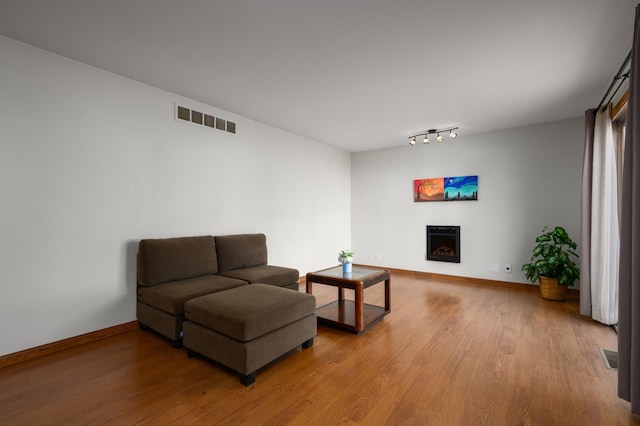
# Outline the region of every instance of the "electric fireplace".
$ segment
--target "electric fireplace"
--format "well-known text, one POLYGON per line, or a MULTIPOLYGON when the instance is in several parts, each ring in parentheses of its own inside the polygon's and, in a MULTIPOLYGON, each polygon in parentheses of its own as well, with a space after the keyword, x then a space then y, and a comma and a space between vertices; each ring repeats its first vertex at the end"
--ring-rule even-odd
POLYGON ((460 263, 460 226, 446 226, 426 225, 426 243, 427 249, 426 256, 426 260, 460 263))

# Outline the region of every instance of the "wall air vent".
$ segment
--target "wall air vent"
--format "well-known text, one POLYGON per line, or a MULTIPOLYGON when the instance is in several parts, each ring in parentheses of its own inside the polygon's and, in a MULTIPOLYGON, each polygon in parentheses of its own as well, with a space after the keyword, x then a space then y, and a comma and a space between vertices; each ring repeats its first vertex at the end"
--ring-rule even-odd
POLYGON ((176 121, 188 122, 194 124, 234 134, 236 133, 236 123, 226 120, 223 118, 214 116, 200 111, 176 104, 175 109, 175 117, 176 121))

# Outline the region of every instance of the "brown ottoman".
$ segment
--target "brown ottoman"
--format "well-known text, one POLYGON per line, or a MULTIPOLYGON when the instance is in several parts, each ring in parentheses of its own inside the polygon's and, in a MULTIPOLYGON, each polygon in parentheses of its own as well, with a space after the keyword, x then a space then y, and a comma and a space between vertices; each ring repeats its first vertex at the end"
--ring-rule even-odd
POLYGON ((315 311, 315 299, 312 295, 265 284, 251 284, 192 299, 185 303, 185 315, 183 345, 187 348, 189 355, 201 354, 240 373, 242 383, 247 386, 254 382, 257 370, 301 345, 305 348, 311 347, 317 331, 317 323, 315 311))

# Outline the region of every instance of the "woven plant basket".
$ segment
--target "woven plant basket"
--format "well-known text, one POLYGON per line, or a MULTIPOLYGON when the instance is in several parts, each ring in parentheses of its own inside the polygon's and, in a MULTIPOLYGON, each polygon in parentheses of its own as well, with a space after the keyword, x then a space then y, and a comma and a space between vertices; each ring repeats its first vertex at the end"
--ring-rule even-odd
POLYGON ((557 278, 552 278, 540 276, 539 281, 541 294, 544 299, 558 301, 564 301, 566 297, 568 290, 568 286, 559 284, 558 285, 557 278))

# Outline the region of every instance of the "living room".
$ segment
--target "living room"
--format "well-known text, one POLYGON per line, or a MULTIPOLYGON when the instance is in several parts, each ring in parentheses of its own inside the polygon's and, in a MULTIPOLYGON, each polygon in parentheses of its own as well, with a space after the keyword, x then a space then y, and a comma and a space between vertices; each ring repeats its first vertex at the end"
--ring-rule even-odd
MULTIPOLYGON (((513 125, 508 111, 496 112, 505 117, 502 128, 468 134, 461 126, 457 140, 415 147, 406 144, 406 134, 397 135, 402 144, 354 152, 278 128, 198 100, 198 93, 183 96, 77 61, 2 35, 0 41, 2 68, 0 75, 0 123, 3 217, 0 247, 3 264, 0 357, 135 321, 137 243, 144 238, 263 232, 267 237, 270 263, 297 268, 302 274, 336 264, 337 251, 351 247, 356 253, 355 262, 367 265, 518 284, 527 283, 519 267, 529 259, 534 240, 543 226, 564 226, 576 241, 580 234, 580 196, 584 134, 583 111, 524 126, 513 125), (414 203, 412 192, 413 179, 476 174, 479 178, 478 201, 443 203, 414 203), (461 229, 461 263, 425 261, 425 229, 426 225, 459 225, 461 229), (233 133, 177 119, 177 105, 236 124, 233 133)), ((243 101, 268 104, 256 82, 255 97, 243 101)), ((630 19, 624 28, 630 41, 633 24, 630 19)), ((281 120, 312 120, 303 115, 281 120)), ((608 81, 594 91, 600 95, 608 81)), ((610 64, 612 74, 618 64, 610 64)))
POLYGON ((11 155, 3 156, 5 207, 2 246, 5 282, 17 283, 8 294, 1 327, 6 335, 14 334, 14 321, 21 325, 18 337, 0 342, 1 355, 135 320, 135 245, 141 238, 261 232, 268 236, 270 263, 289 265, 304 273, 335 264, 338 250, 353 248, 358 263, 510 282, 526 282, 518 266, 527 261, 535 237, 543 226, 564 225, 575 240, 578 236, 583 130, 582 117, 510 129, 469 135, 461 128, 459 138, 449 143, 411 147, 404 142, 398 147, 353 153, 306 138, 16 42, 3 37, 3 140, 11 155), (456 203, 413 203, 412 179, 461 175, 479 175, 479 201, 456 203), (425 261, 425 226, 431 224, 461 225, 461 264, 425 261), (177 120, 174 113, 177 104, 237 123, 235 135, 177 120), (500 265, 499 272, 489 270, 492 262, 500 265), (513 265, 511 274, 504 271, 504 263, 513 265))

